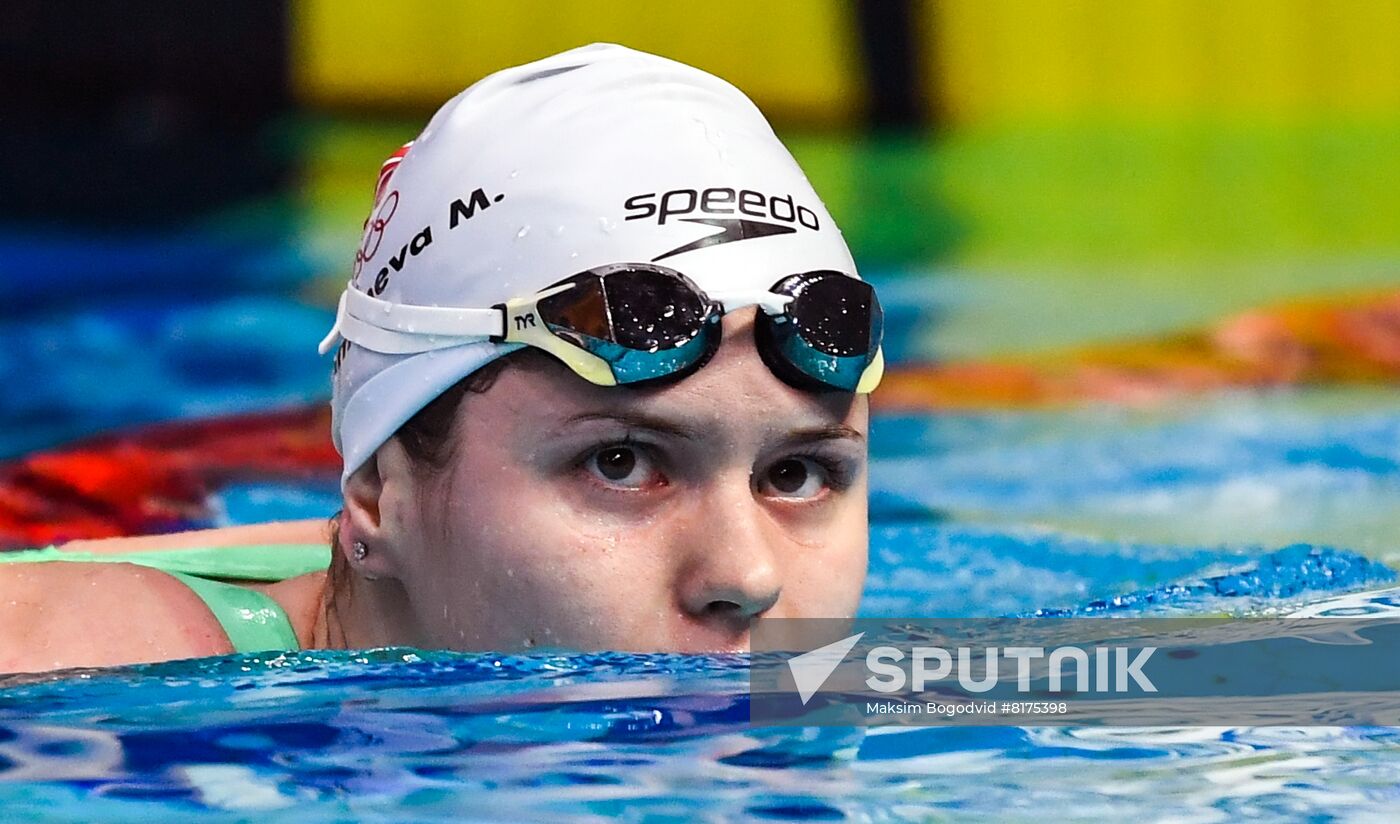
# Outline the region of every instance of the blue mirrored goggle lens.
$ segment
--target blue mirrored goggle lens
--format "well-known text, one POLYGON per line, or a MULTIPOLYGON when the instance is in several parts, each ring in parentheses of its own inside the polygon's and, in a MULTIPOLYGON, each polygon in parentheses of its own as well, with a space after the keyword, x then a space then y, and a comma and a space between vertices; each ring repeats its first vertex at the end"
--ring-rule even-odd
POLYGON ((855 391, 865 370, 873 360, 874 353, 846 356, 828 354, 814 346, 797 332, 792 322, 777 323, 770 320, 767 336, 776 352, 772 354, 805 377, 825 386, 846 391, 855 391))
POLYGON ((573 289, 542 299, 538 305, 541 317, 554 334, 607 361, 618 383, 636 383, 681 375, 697 367, 711 355, 717 342, 719 316, 714 313, 698 288, 681 274, 659 267, 640 265, 607 267, 577 276, 573 289))
MULTIPOLYGON (((874 360, 883 337, 883 313, 872 286, 842 273, 824 270, 789 276, 774 286, 773 292, 793 296, 782 317, 761 319, 762 339, 771 350, 767 357, 795 370, 801 377, 822 385, 847 391, 856 389, 865 370, 874 360)), ((800 378, 790 375, 791 382, 802 382, 800 378)))
POLYGON ((615 379, 620 384, 632 384, 678 377, 688 374, 708 359, 713 352, 720 334, 719 316, 715 315, 712 321, 705 324, 705 329, 680 345, 652 350, 639 350, 589 336, 564 333, 565 338, 608 363, 615 379))
POLYGON ((794 296, 784 312, 795 325, 797 334, 813 349, 834 357, 864 357, 872 359, 881 342, 883 327, 883 314, 872 287, 864 282, 834 271, 818 271, 791 276, 778 283, 773 291, 794 296))
POLYGON ((611 319, 612 340, 631 349, 656 352, 682 347, 701 333, 710 308, 697 286, 678 275, 663 275, 644 270, 627 270, 608 274, 603 282, 611 319))

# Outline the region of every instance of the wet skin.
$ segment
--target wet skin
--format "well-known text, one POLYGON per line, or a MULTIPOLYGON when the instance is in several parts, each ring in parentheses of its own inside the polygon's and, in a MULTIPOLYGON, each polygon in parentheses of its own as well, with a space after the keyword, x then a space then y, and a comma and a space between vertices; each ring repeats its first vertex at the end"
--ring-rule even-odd
POLYGON ((336 598, 336 618, 320 617, 315 636, 330 622, 329 643, 357 648, 397 643, 432 648, 516 650, 543 647, 691 652, 747 649, 752 623, 763 617, 848 617, 854 614, 866 575, 868 401, 850 394, 802 392, 779 381, 763 364, 753 344, 751 308, 726 316, 724 341, 711 363, 682 381, 644 390, 593 386, 546 357, 504 370, 485 394, 467 394, 454 424, 452 447, 441 471, 428 471, 392 439, 347 484, 340 548, 354 568, 349 595, 336 598), (357 539, 370 549, 362 561, 348 551, 357 539))

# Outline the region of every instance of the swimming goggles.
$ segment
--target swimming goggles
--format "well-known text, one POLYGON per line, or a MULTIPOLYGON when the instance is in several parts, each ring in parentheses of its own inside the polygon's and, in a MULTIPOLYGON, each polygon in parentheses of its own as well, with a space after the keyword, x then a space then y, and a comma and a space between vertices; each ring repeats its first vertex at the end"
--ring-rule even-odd
POLYGON ((760 308, 755 324, 755 344, 764 362, 777 377, 799 389, 872 392, 883 374, 883 312, 871 285, 832 269, 784 276, 768 290, 708 295, 681 272, 654 264, 622 263, 589 269, 558 282, 533 295, 482 309, 395 304, 348 286, 342 296, 335 326, 319 348, 324 355, 341 337, 373 351, 389 354, 420 353, 484 340, 530 345, 552 354, 581 377, 597 385, 636 385, 683 378, 703 366, 720 346, 722 314, 753 304, 760 308))

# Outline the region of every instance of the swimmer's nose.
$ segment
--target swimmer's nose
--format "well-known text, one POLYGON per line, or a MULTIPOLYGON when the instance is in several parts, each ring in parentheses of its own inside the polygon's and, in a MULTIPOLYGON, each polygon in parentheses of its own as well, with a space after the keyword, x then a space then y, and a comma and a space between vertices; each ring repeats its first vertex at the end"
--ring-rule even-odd
POLYGON ((746 484, 743 495, 714 496, 701 520, 687 537, 688 550, 680 581, 680 600, 686 612, 701 621, 718 624, 729 630, 741 630, 775 605, 781 593, 782 581, 774 546, 781 536, 774 534, 775 526, 748 493, 746 484))
POLYGON ((686 606, 687 610, 698 618, 728 623, 752 621, 772 607, 779 597, 779 587, 760 580, 757 574, 744 580, 732 582, 717 582, 701 585, 686 606))

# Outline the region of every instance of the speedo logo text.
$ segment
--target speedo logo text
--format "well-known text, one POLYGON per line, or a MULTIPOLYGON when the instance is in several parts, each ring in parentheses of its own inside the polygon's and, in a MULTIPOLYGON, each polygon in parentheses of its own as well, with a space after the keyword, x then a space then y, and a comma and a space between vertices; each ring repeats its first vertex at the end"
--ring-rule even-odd
POLYGON ((708 234, 652 258, 653 262, 696 250, 734 242, 796 233, 798 226, 814 231, 820 229, 819 219, 813 210, 795 203, 791 195, 769 195, 753 190, 716 187, 701 190, 677 189, 659 193, 654 192, 635 195, 625 200, 626 221, 655 218, 657 225, 664 225, 669 220, 712 227, 708 234))
POLYGON ((626 199, 624 206, 627 213, 624 219, 629 221, 654 217, 658 225, 665 225, 667 221, 699 213, 706 215, 738 215, 799 225, 812 230, 820 230, 819 219, 814 211, 804 206, 797 205, 791 195, 768 195, 754 190, 717 187, 700 190, 692 189, 676 189, 660 193, 654 192, 634 195, 626 199))

